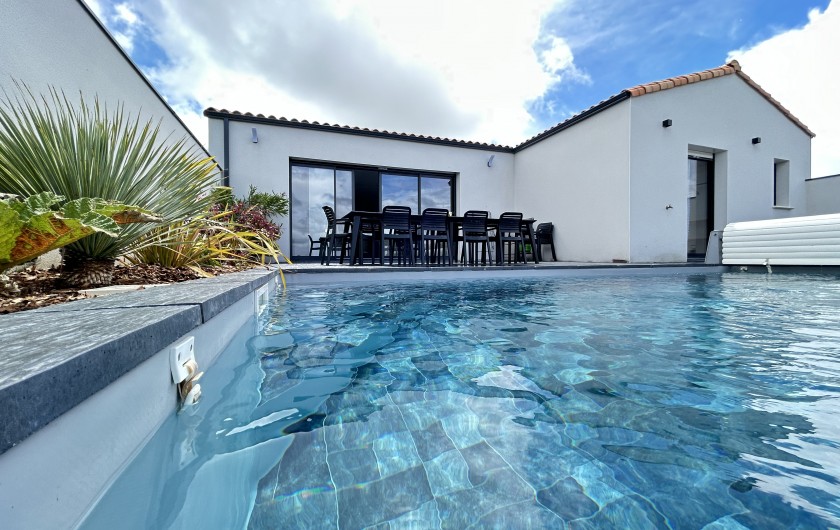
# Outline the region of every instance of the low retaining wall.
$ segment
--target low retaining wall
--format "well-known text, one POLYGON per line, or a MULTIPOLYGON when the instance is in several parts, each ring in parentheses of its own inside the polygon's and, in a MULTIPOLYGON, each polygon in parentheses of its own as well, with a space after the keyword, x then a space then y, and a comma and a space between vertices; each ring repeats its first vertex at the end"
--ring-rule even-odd
POLYGON ((255 270, 63 304, 0 317, 0 419, 0 521, 8 528, 55 528, 71 526, 79 522, 96 498, 168 416, 177 410, 177 393, 169 369, 169 346, 188 334, 195 337, 195 353, 200 370, 208 367, 238 329, 254 318, 258 291, 267 286, 269 293, 277 289, 278 276, 275 270, 255 270))

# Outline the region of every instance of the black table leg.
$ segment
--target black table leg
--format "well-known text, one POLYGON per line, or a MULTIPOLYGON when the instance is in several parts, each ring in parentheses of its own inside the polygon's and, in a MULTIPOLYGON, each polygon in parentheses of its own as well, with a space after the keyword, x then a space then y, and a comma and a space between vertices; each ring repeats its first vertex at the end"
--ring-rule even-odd
MULTIPOLYGON (((528 231, 531 244, 532 248, 532 255, 534 259, 535 264, 538 264, 539 262, 538 252, 536 247, 537 243, 536 241, 535 234, 533 226, 533 223, 528 223, 528 231)), ((524 248, 523 250, 523 260, 524 258, 524 248)))
MULTIPOLYGON (((351 242, 350 255, 350 265, 355 265, 358 254, 358 242, 361 225, 361 217, 354 214, 352 222, 351 242)), ((359 256, 359 265, 363 264, 363 259, 359 256)))

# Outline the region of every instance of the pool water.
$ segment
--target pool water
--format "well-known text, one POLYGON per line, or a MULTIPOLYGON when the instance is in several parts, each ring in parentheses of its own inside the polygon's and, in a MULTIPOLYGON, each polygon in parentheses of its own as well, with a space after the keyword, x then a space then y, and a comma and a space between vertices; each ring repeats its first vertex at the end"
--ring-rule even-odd
POLYGON ((729 273, 721 275, 605 277, 293 287, 279 296, 257 322, 246 328, 201 381, 205 393, 198 408, 171 418, 109 491, 84 523, 87 528, 471 528, 828 528, 840 526, 840 283, 836 276, 729 273))

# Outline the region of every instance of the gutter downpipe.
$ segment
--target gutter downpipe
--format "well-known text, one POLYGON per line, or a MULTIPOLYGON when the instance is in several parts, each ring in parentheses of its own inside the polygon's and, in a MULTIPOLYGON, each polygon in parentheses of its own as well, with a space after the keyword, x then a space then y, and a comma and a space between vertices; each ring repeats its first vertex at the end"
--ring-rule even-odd
POLYGON ((230 187, 229 165, 229 118, 225 117, 223 120, 223 151, 224 161, 222 185, 226 187, 230 187))

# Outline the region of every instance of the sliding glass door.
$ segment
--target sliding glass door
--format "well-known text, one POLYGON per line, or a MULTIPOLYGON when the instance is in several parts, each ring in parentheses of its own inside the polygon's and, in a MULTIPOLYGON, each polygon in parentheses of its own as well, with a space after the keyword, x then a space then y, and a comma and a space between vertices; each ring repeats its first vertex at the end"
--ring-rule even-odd
POLYGON ((309 250, 309 236, 316 240, 326 232, 326 219, 322 209, 324 205, 332 206, 339 218, 353 210, 380 211, 382 207, 389 205, 410 206, 413 213, 421 213, 424 208, 441 208, 454 212, 454 175, 406 171, 393 171, 370 167, 348 167, 292 162, 291 167, 291 211, 290 215, 291 229, 292 257, 308 256, 309 250))

